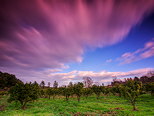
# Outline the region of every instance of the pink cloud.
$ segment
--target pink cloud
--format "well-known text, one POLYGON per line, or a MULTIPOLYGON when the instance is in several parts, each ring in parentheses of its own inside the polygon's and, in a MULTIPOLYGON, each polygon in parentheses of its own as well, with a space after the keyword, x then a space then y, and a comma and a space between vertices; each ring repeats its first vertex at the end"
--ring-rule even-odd
MULTIPOLYGON (((134 26, 141 22, 145 15, 153 11, 154 7, 154 0, 140 0, 136 1, 132 0, 127 1, 121 0, 117 2, 113 0, 94 0, 91 2, 83 0, 68 0, 67 2, 64 0, 26 0, 18 1, 20 0, 8 1, 3 2, 0 1, 0 17, 2 24, 0 27, 0 68, 10 71, 10 70, 14 69, 14 73, 22 77, 23 76, 25 80, 31 76, 35 78, 35 75, 40 75, 37 80, 42 80, 44 75, 50 70, 53 73, 55 69, 58 70, 65 68, 68 68, 67 63, 74 62, 82 62, 83 57, 82 56, 84 53, 86 48, 94 48, 107 46, 115 44, 123 40, 124 38, 134 26), (31 71, 32 75, 27 76, 26 70, 31 71), (45 72, 40 72, 43 70, 45 72)), ((144 57, 148 57, 154 52, 150 51, 140 56, 144 57)), ((73 78, 72 74, 68 75, 62 78, 69 78, 69 79, 73 78)), ((53 77, 62 79, 61 77, 56 75, 51 76, 53 77)), ((93 72, 88 72, 88 74, 95 75, 93 72)), ((151 46, 151 44, 146 44, 147 47, 151 46)), ((100 72, 98 76, 105 72, 100 72)), ((105 73, 107 77, 110 73, 105 73)), ((80 72, 83 76, 85 73, 80 72)), ((124 57, 128 57, 125 53, 124 57)), ((131 58, 129 62, 131 62, 133 58, 131 58)))
POLYGON ((129 52, 122 54, 120 58, 118 58, 116 59, 122 63, 119 64, 126 64, 130 63, 144 59, 154 56, 154 40, 150 41, 146 43, 145 44, 143 48, 137 49, 137 50, 133 52, 129 52))

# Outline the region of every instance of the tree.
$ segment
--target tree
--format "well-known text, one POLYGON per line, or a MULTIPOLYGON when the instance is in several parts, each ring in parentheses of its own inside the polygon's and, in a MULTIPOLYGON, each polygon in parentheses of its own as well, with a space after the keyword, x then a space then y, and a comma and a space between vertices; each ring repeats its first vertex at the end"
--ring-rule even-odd
POLYGON ((48 82, 48 87, 50 87, 50 82, 48 82))
POLYGON ((153 97, 154 95, 154 82, 150 83, 145 84, 146 91, 149 91, 153 97))
POLYGON ((127 79, 126 81, 125 79, 125 84, 123 84, 120 88, 123 96, 130 102, 133 107, 133 110, 137 110, 136 105, 135 106, 136 102, 136 101, 139 95, 141 94, 142 90, 142 82, 138 81, 135 81, 131 79, 127 79))
POLYGON ((89 77, 83 77, 84 82, 83 80, 84 86, 84 87, 88 88, 92 86, 93 82, 93 80, 89 77))
POLYGON ((121 85, 123 84, 118 84, 116 83, 111 89, 110 87, 110 92, 114 95, 119 94, 117 95, 121 97, 122 96, 121 93, 121 85))
POLYGON ((53 88, 58 88, 58 82, 56 81, 54 81, 53 88))
POLYGON ((68 87, 73 87, 73 83, 71 82, 69 82, 68 87))
POLYGON ((18 83, 23 83, 21 80, 17 79, 15 75, 7 73, 0 72, 0 88, 3 89, 7 87, 8 88, 9 88, 16 85, 18 83))
POLYGON ((65 96, 65 100, 68 101, 70 96, 73 94, 73 88, 68 86, 69 87, 64 86, 66 87, 60 87, 59 89, 62 95, 65 96))
POLYGON ((82 94, 83 84, 84 83, 79 82, 75 84, 74 83, 73 90, 74 93, 77 97, 78 102, 80 102, 80 98, 82 94))
POLYGON ((51 96, 52 96, 54 100, 56 96, 59 92, 59 89, 57 88, 48 88, 46 91, 46 95, 47 93, 49 100, 51 96))
POLYGON ((102 84, 102 86, 100 86, 101 91, 104 95, 106 90, 104 85, 104 84, 102 84))
POLYGON ((83 94, 86 98, 87 100, 88 96, 90 96, 93 92, 91 88, 90 88, 83 88, 83 94))
POLYGON ((45 86, 45 82, 42 80, 40 84, 40 85, 43 89, 45 86))
POLYGON ((47 93, 49 100, 50 98, 50 97, 54 95, 54 93, 53 88, 49 88, 46 90, 46 95, 47 93))
POLYGON ((40 97, 43 98, 45 97, 45 90, 41 89, 40 92, 40 97))
POLYGON ((92 88, 93 92, 96 94, 96 98, 99 99, 101 92, 101 86, 93 85, 92 88))
POLYGON ((25 109, 25 107, 28 102, 33 101, 37 99, 38 99, 39 93, 39 86, 33 83, 29 83, 23 84, 24 83, 20 83, 18 84, 17 84, 9 90, 10 98, 9 96, 8 102, 17 101, 15 102, 20 102, 22 110, 23 109, 25 109))

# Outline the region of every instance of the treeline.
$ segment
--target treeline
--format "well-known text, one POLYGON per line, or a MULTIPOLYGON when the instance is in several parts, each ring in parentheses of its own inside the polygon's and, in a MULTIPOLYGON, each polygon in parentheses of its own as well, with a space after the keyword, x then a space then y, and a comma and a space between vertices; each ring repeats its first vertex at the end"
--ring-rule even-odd
MULTIPOLYGON (((101 97, 99 96, 117 95, 115 96, 123 97, 128 100, 133 107, 133 110, 137 110, 136 105, 135 106, 138 96, 139 98, 139 95, 147 93, 151 93, 151 95, 154 95, 154 83, 153 81, 149 82, 142 82, 143 79, 139 78, 128 78, 122 81, 123 80, 120 80, 114 79, 111 85, 106 86, 105 87, 103 83, 102 85, 94 84, 92 79, 89 77, 84 77, 82 82, 73 83, 71 82, 66 86, 58 86, 58 82, 56 80, 53 84, 53 87, 50 87, 51 85, 52 84, 48 82, 47 86, 45 86, 45 82, 43 80, 39 85, 36 81, 33 83, 27 83, 17 82, 15 86, 12 86, 8 92, 10 95, 8 102, 13 102, 11 101, 20 102, 22 109, 25 109, 27 103, 33 101, 37 100, 39 98, 46 98, 50 99, 51 97, 55 100, 57 96, 64 96, 65 100, 68 101, 70 97, 76 97, 78 102, 80 102, 82 96, 83 97, 88 98, 89 96, 94 95, 95 95, 98 100, 101 97)), ((152 77, 148 77, 147 76, 148 80, 152 80, 154 76, 150 76, 152 77)))

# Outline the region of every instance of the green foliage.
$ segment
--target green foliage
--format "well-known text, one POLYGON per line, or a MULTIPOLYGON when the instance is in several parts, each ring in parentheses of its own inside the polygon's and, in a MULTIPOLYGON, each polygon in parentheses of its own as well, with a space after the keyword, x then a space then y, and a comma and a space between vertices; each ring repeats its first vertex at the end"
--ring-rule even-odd
POLYGON ((52 96, 54 100, 55 96, 59 94, 59 89, 55 88, 48 88, 46 91, 46 95, 47 93, 49 100, 51 96, 52 96))
POLYGON ((106 89, 102 89, 104 94, 107 95, 110 93, 111 89, 112 88, 106 87, 104 88, 106 89))
POLYGON ((48 88, 46 91, 46 95, 47 93, 49 100, 52 95, 53 99, 55 99, 55 96, 59 94, 59 89, 57 88, 48 88))
POLYGON ((74 94, 78 97, 77 98, 78 102, 80 102, 80 98, 82 95, 83 83, 79 82, 76 84, 74 84, 73 89, 74 94))
POLYGON ((49 100, 50 98, 54 93, 52 89, 53 88, 49 88, 46 90, 46 95, 47 93, 49 100))
POLYGON ((15 102, 20 102, 21 106, 22 104, 21 108, 24 109, 25 109, 25 107, 27 103, 28 102, 33 101, 37 99, 38 99, 39 93, 39 88, 38 84, 34 83, 30 83, 22 84, 24 83, 20 83, 18 84, 17 84, 9 90, 10 98, 9 96, 8 102, 17 101, 15 102))
POLYGON ((93 85, 92 88, 93 91, 96 95, 96 97, 98 100, 102 91, 101 86, 93 85))
POLYGON ((133 106, 133 110, 137 110, 135 104, 136 104, 136 100, 141 93, 142 91, 142 82, 138 81, 135 81, 131 79, 129 79, 125 81, 125 85, 124 83, 121 87, 120 85, 121 92, 124 97, 129 100, 129 101, 132 105, 133 106))
POLYGON ((59 90, 62 95, 65 96, 66 101, 68 101, 70 96, 74 95, 73 94, 73 87, 68 87, 70 86, 66 87, 67 86, 63 87, 60 87, 59 90))
POLYGON ((91 88, 83 88, 83 94, 86 98, 87 100, 88 96, 92 95, 93 92, 91 88))
POLYGON ((151 93, 151 95, 154 96, 154 81, 153 83, 149 83, 145 84, 145 87, 146 91, 152 92, 151 93))
POLYGON ((8 88, 9 88, 16 85, 17 83, 21 83, 23 82, 15 77, 17 76, 7 73, 0 72, 0 88, 3 89, 7 87, 8 88))
POLYGON ((43 89, 41 89, 39 94, 41 98, 44 98, 45 96, 45 90, 43 89))
POLYGON ((110 91, 113 95, 117 95, 117 93, 119 97, 120 96, 121 98, 122 94, 121 96, 122 92, 122 89, 121 88, 122 84, 115 84, 110 90, 110 91))

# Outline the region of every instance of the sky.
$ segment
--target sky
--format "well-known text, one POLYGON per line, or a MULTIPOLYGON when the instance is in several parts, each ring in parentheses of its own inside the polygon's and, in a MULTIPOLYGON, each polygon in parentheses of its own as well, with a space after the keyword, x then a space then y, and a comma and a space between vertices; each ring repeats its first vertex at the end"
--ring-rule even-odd
POLYGON ((154 70, 154 0, 21 0, 0 0, 0 71, 15 74, 17 78, 18 78, 25 82, 34 81, 41 82, 42 80, 53 83, 55 80, 59 82, 59 85, 64 85, 70 82, 74 82, 82 81, 82 78, 86 76, 91 77, 95 82, 108 84, 115 78, 123 79, 128 77, 132 77, 145 75, 149 72, 154 70))

